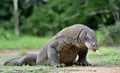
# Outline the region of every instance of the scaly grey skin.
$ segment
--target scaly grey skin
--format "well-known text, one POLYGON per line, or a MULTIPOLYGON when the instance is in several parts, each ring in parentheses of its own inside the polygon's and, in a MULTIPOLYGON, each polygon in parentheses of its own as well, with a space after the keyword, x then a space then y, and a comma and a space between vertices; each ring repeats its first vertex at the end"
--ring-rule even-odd
POLYGON ((22 66, 22 64, 17 61, 19 59, 17 58, 13 59, 11 59, 3 63, 5 64, 2 65, 7 66, 22 66))
POLYGON ((96 36, 94 31, 88 27, 84 25, 78 24, 76 24, 65 28, 62 30, 57 34, 41 49, 39 53, 36 61, 36 65, 50 65, 59 67, 62 66, 67 66, 72 65, 77 55, 79 56, 78 61, 77 60, 76 64, 81 65, 87 66, 90 65, 87 60, 86 58, 88 50, 89 49, 94 51, 98 50, 98 46, 96 36))
POLYGON ((27 65, 31 66, 36 65, 36 62, 37 54, 28 54, 20 58, 17 58, 6 61, 3 65, 6 66, 20 66, 27 65))

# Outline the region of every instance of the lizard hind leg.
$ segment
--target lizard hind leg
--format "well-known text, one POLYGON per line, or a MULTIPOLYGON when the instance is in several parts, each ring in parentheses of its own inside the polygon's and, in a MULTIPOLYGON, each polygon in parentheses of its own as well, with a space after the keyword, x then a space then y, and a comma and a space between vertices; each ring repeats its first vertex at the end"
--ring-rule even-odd
POLYGON ((45 63, 47 59, 47 56, 46 49, 42 48, 39 53, 36 60, 36 65, 47 65, 45 63))

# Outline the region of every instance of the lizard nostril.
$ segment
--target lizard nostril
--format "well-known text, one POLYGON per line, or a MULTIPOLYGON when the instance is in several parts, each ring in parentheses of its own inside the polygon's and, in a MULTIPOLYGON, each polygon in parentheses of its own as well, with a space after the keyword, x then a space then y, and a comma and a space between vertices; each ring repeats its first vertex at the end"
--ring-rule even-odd
POLYGON ((96 43, 93 43, 93 47, 96 47, 97 46, 96 43))

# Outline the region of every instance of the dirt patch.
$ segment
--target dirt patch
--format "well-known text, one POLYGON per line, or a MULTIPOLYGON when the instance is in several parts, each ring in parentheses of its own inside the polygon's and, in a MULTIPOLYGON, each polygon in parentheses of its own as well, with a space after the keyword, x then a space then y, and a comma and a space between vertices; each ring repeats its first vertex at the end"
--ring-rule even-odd
MULTIPOLYGON (((10 56, 15 55, 20 55, 20 53, 24 50, 4 50, 0 51, 0 56, 1 56, 12 55, 10 56)), ((40 51, 36 50, 25 50, 25 52, 30 53, 38 53, 40 51)))
MULTIPOLYGON (((67 67, 72 70, 69 71, 69 73, 120 73, 120 67, 67 67)), ((63 73, 64 73, 64 72, 63 71, 63 73)))

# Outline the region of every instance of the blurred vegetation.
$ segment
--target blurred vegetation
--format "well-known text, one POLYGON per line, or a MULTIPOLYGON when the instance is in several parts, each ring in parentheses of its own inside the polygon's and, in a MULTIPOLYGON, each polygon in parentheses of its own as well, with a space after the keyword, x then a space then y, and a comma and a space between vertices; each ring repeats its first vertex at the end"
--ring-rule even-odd
POLYGON ((10 39, 8 40, 4 39, 0 39, 0 49, 3 50, 8 49, 12 49, 16 50, 14 49, 18 50, 19 48, 19 50, 32 49, 39 49, 43 47, 43 45, 45 45, 48 41, 50 38, 51 37, 43 37, 45 38, 40 37, 42 38, 30 36, 22 36, 22 37, 10 39))
POLYGON ((108 45, 113 46, 120 45, 120 38, 119 40, 120 32, 120 28, 119 30, 120 26, 120 22, 116 23, 116 25, 111 25, 107 27, 106 28, 103 24, 99 30, 102 32, 97 32, 98 37, 98 41, 102 44, 100 45, 108 45), (104 34, 104 35, 103 36, 103 34, 104 34), (102 36, 101 37, 101 35, 102 35, 102 36))
MULTIPOLYGON (((80 23, 88 26, 94 30, 95 30, 98 36, 98 40, 101 45, 118 45, 120 44, 120 40, 118 40, 120 35, 120 29, 119 31, 120 26, 120 22, 119 24, 120 18, 120 0, 78 0, 55 0, 18 0, 18 7, 19 21, 20 37, 26 35, 35 36, 39 37, 52 36, 65 27, 78 23, 80 23), (106 35, 103 35, 104 34, 106 35)), ((0 39, 5 39, 9 41, 9 40, 14 41, 13 39, 16 39, 14 33, 14 17, 13 13, 14 9, 13 4, 13 0, 0 0, 0 39)), ((29 37, 28 39, 30 39, 29 37)), ((4 43, 3 41, 2 43, 4 43)))

